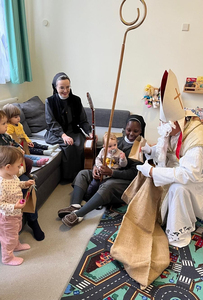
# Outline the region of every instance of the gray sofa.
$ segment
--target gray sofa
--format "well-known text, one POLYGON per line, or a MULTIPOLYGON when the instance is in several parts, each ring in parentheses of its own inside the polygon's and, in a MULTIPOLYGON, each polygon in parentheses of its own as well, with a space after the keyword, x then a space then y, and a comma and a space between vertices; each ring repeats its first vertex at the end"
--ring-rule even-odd
MULTIPOLYGON (((20 116, 21 118, 21 122, 27 135, 29 136, 31 140, 45 145, 44 136, 46 130, 45 111, 45 107, 44 103, 40 100, 38 96, 35 96, 23 103, 17 103, 13 104, 19 108, 21 112, 20 116)), ((58 150, 50 159, 49 163, 37 170, 33 167, 32 173, 36 174, 38 178, 36 181, 37 189, 37 209, 41 206, 56 187, 61 179, 61 167, 62 151, 58 150)), ((103 135, 108 129, 109 122, 111 111, 110 109, 104 109, 100 108, 95 110, 95 122, 96 126, 95 131, 98 136, 98 141, 97 146, 98 150, 102 147, 103 143, 103 135)), ((112 130, 110 131, 117 133, 122 134, 123 128, 125 128, 126 120, 129 116, 130 112, 126 110, 115 110, 113 119, 112 130)), ((92 113, 91 108, 85 107, 85 109, 89 123, 92 124, 92 113)))

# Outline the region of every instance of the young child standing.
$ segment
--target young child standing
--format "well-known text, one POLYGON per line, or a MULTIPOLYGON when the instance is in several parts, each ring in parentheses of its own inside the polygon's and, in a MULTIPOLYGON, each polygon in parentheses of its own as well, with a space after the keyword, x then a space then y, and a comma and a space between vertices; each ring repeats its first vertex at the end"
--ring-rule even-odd
POLYGON ((29 148, 30 154, 43 155, 47 155, 47 156, 51 155, 53 151, 59 147, 59 145, 51 145, 53 146, 42 145, 35 142, 32 142, 26 134, 23 128, 23 126, 20 122, 20 112, 19 108, 11 104, 6 104, 3 108, 7 116, 8 120, 8 125, 7 132, 9 135, 13 135, 15 133, 18 139, 20 144, 23 137, 25 139, 27 143, 29 148))
MULTIPOLYGON (((117 138, 115 134, 110 133, 108 147, 106 158, 106 164, 109 168, 114 170, 126 167, 127 163, 127 159, 123 151, 119 150, 117 146, 117 138)), ((95 160, 95 164, 98 170, 98 173, 100 168, 103 163, 104 155, 107 142, 107 134, 106 132, 103 138, 104 143, 103 146, 95 160)), ((99 186, 103 181, 102 182, 99 180, 93 179, 90 184, 87 190, 86 196, 87 200, 93 196, 96 192, 98 190, 99 186)), ((107 177, 103 176, 103 180, 106 180, 110 177, 107 177)))
POLYGON ((16 251, 28 250, 31 247, 27 244, 21 244, 19 240, 19 233, 22 227, 22 209, 26 203, 21 203, 23 196, 22 189, 27 188, 34 184, 34 180, 20 181, 17 175, 21 166, 23 158, 22 152, 18 149, 14 147, 10 146, 0 146, 0 236, 2 259, 2 263, 14 266, 19 265, 23 262, 23 258, 14 256, 13 252, 16 251))

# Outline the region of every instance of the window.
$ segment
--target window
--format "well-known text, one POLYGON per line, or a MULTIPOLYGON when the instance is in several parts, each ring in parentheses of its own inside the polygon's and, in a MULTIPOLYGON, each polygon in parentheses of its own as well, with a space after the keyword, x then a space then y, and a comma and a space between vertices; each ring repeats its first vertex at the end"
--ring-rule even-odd
POLYGON ((32 76, 30 59, 28 39, 27 32, 26 17, 24 0, 0 0, 0 74, 0 83, 5 83, 10 80, 11 82, 16 84, 20 84, 26 81, 32 81, 32 76))
POLYGON ((4 84, 10 80, 9 60, 8 57, 8 47, 6 35, 5 19, 4 12, 4 5, 3 0, 0 0, 0 84, 4 84))

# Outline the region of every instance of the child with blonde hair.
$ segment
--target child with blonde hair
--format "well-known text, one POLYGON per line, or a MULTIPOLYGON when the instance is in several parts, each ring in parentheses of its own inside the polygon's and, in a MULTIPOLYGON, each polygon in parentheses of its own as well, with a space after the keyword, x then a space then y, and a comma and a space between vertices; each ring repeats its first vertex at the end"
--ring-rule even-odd
MULTIPOLYGON (((117 144, 118 144, 116 135, 112 133, 110 133, 108 147, 105 164, 111 169, 113 170, 123 168, 127 166, 127 159, 124 152, 118 149, 117 144)), ((107 133, 105 133, 103 139, 103 147, 100 151, 95 160, 95 167, 96 165, 98 171, 98 175, 99 175, 99 171, 104 162, 104 155, 107 142, 107 133)), ((97 180, 93 178, 87 190, 87 200, 93 196, 96 192, 103 181, 97 180)), ((103 176, 103 180, 106 180, 111 177, 103 176)))
POLYGON ((10 146, 0 146, 0 239, 1 245, 2 263, 9 265, 16 266, 22 264, 23 258, 14 256, 13 252, 16 251, 28 250, 31 247, 27 244, 21 244, 19 240, 19 233, 22 227, 22 210, 26 203, 21 203, 23 196, 22 189, 27 188, 34 184, 34 180, 20 181, 17 175, 21 166, 23 158, 22 152, 18 149, 14 147, 10 146))
POLYGON ((20 109, 14 105, 10 104, 6 104, 3 108, 7 116, 8 120, 8 125, 7 132, 10 136, 11 135, 15 134, 17 137, 19 141, 20 144, 23 137, 25 139, 27 143, 29 148, 30 154, 43 155, 47 155, 47 156, 51 155, 54 150, 58 148, 59 144, 51 146, 43 145, 42 145, 35 142, 32 142, 26 134, 23 128, 23 126, 20 122, 20 109))

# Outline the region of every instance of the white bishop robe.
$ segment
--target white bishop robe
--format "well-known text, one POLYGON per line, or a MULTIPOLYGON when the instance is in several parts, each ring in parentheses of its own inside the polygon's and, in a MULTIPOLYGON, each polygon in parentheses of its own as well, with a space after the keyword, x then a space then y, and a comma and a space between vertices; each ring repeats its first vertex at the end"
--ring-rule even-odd
MULTIPOLYGON (((196 216, 202 220, 203 220, 203 146, 197 146, 190 149, 181 157, 179 161, 177 160, 175 152, 179 134, 170 138, 169 145, 170 152, 167 153, 166 167, 155 167, 153 170, 153 179, 155 186, 164 186, 168 188, 161 207, 161 211, 162 221, 166 221, 166 233, 170 244, 179 247, 183 247, 189 244, 191 239, 191 233, 195 228, 196 216)), ((156 150, 156 146, 153 146, 151 156, 147 155, 147 159, 153 158, 156 150)))

